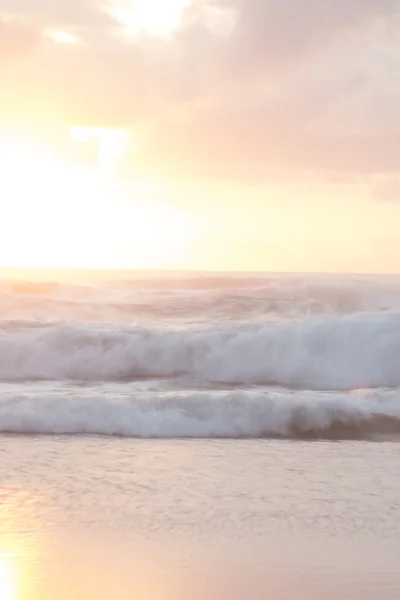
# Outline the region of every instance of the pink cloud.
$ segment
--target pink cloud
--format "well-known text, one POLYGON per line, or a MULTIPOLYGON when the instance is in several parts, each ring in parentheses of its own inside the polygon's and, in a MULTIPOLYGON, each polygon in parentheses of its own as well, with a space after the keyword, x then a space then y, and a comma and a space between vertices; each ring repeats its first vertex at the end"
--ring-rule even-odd
POLYGON ((28 116, 32 119, 48 118, 61 119, 69 124, 113 126, 144 130, 141 147, 125 167, 127 173, 137 164, 154 171, 210 177, 268 178, 275 169, 355 172, 392 172, 400 169, 400 120, 395 109, 400 101, 400 87, 397 83, 398 63, 395 58, 400 52, 399 35, 388 42, 389 28, 398 26, 399 4, 393 0, 194 0, 181 25, 169 41, 143 36, 137 39, 128 39, 120 35, 118 25, 95 0, 72 0, 67 3, 60 0, 0 0, 0 13, 17 13, 15 21, 0 21, 0 52, 4 60, 19 55, 18 69, 9 68, 3 76, 3 119, 28 116), (57 45, 39 38, 38 29, 58 26, 79 36, 83 42, 79 47, 57 45), (228 34, 210 26, 207 14, 225 10, 237 14, 236 27, 228 34))

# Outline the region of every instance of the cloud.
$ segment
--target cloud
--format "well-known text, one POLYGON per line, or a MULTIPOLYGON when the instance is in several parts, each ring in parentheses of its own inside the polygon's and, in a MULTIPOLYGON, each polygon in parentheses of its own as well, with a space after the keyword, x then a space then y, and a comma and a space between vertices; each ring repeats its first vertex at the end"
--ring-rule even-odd
POLYGON ((39 34, 35 28, 29 26, 21 23, 14 19, 2 19, 0 14, 0 64, 13 59, 29 54, 33 51, 38 40, 39 34))
POLYGON ((0 14, 12 15, 20 19, 23 19, 32 23, 40 24, 66 26, 105 26, 110 25, 112 21, 100 7, 100 3, 95 0, 60 0, 37 0, 33 3, 32 0, 0 0, 0 14))
POLYGON ((19 55, 18 67, 3 73, 1 118, 53 119, 69 125, 106 126, 131 129, 140 142, 139 147, 125 164, 125 174, 139 168, 172 176, 180 175, 223 178, 240 177, 248 180, 268 178, 276 171, 299 170, 322 172, 394 172, 400 169, 400 120, 397 109, 400 101, 400 86, 398 79, 400 49, 399 34, 400 6, 397 0, 206 0, 194 0, 183 16, 182 24, 167 41, 147 35, 131 38, 124 36, 119 25, 97 0, 36 0, 0 0, 0 14, 15 14, 12 22, 0 21, 0 50, 3 60, 19 55), (57 27, 83 41, 78 45, 55 44, 38 33, 57 27))
POLYGON ((357 27, 369 20, 397 13, 399 9, 397 0, 332 0, 269 0, 232 0, 240 15, 239 24, 234 42, 240 55, 250 56, 250 60, 265 60, 274 62, 278 59, 296 58, 319 47, 325 46, 337 35, 357 27))
POLYGON ((396 202, 400 202, 400 177, 392 176, 375 186, 373 190, 373 195, 376 199, 380 201, 389 203, 396 202))
POLYGON ((175 117, 161 120, 146 137, 140 152, 131 157, 132 163, 147 170, 153 169, 157 175, 176 177, 180 175, 232 179, 262 180, 277 176, 282 179, 283 173, 306 171, 315 176, 316 172, 325 178, 331 178, 335 173, 347 177, 352 174, 362 177, 369 173, 387 173, 400 171, 400 135, 373 136, 345 134, 330 136, 303 130, 300 125, 295 129, 286 127, 283 120, 274 122, 268 115, 255 115, 253 111, 225 114, 221 112, 205 113, 201 110, 197 115, 191 114, 189 119, 175 117))

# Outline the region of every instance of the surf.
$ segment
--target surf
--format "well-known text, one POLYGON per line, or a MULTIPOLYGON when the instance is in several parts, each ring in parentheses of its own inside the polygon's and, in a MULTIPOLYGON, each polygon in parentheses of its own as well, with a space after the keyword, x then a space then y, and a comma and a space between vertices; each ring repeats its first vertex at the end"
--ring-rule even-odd
POLYGON ((182 378, 195 379, 201 384, 220 383, 230 385, 257 385, 276 384, 291 388, 333 390, 392 387, 400 386, 400 371, 398 367, 400 352, 400 313, 385 312, 340 316, 327 316, 291 321, 220 325, 179 329, 119 326, 103 324, 73 323, 44 323, 40 326, 28 326, 22 322, 17 326, 0 328, 0 379, 9 381, 44 380, 105 381, 135 380, 142 378, 182 378))
POLYGON ((96 435, 147 438, 208 438, 235 438, 334 439, 385 439, 389 436, 400 437, 400 391, 365 392, 356 395, 346 394, 307 392, 263 392, 251 390, 224 392, 187 392, 106 394, 78 393, 3 394, 0 399, 0 432, 19 434, 53 434, 96 435))

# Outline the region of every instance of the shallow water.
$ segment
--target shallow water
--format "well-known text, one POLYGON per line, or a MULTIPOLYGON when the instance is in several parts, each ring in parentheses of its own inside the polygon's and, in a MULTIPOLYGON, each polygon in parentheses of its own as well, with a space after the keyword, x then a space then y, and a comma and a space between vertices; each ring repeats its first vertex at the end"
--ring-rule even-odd
POLYGON ((148 599, 191 598, 240 599, 328 598, 393 599, 400 597, 398 566, 400 558, 400 485, 398 475, 400 445, 391 443, 254 441, 145 441, 99 437, 35 437, 7 436, 0 439, 0 589, 4 600, 144 598, 148 599))
POLYGON ((140 274, 136 273, 34 274, 3 274, 0 285, 0 600, 149 600, 327 599, 396 600, 400 597, 400 484, 398 479, 400 443, 400 277, 245 274, 140 274))

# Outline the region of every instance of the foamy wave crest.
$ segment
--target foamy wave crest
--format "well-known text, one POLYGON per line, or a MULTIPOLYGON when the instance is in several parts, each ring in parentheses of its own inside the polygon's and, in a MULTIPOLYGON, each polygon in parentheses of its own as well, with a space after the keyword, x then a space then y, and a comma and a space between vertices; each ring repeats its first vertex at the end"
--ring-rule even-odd
POLYGON ((289 387, 335 390, 364 387, 395 387, 400 384, 400 313, 377 313, 342 317, 328 317, 292 322, 267 323, 177 330, 138 328, 123 328, 60 324, 31 327, 4 328, 0 334, 0 378, 4 380, 22 380, 31 379, 95 381, 132 380, 139 378, 185 377, 194 378, 198 382, 217 382, 227 384, 277 384, 289 387))
POLYGON ((369 439, 400 434, 400 394, 396 392, 384 392, 355 397, 350 394, 282 393, 249 392, 179 394, 122 396, 113 397, 84 395, 80 396, 57 395, 41 396, 10 396, 0 401, 0 433, 37 434, 93 434, 148 438, 269 438, 369 439))

